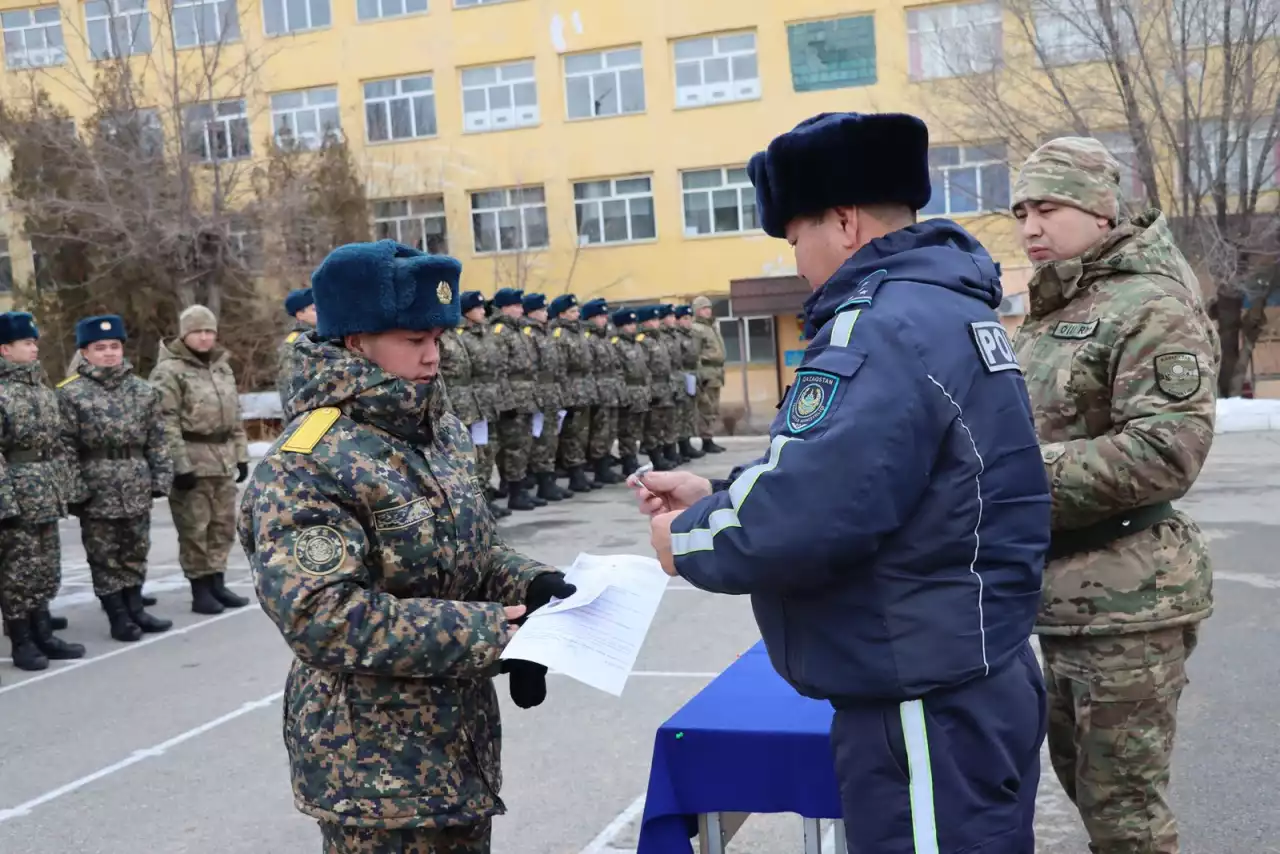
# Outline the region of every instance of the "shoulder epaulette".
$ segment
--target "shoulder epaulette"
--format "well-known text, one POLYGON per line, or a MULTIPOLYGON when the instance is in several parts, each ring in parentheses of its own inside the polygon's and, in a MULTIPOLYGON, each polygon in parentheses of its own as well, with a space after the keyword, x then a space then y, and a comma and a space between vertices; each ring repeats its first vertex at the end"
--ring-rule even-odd
POLYGON ((496 335, 501 333, 505 325, 500 323, 493 326, 493 333, 496 335))
POLYGON ((586 338, 590 338, 592 333, 584 331, 583 333, 583 337, 586 338))
POLYGON ((528 336, 532 336, 533 332, 532 327, 527 326, 523 328, 523 333, 528 336))
POLYGON ((56 384, 56 388, 61 388, 66 386, 72 382, 80 378, 80 374, 73 374, 56 384))
POLYGON ((863 306, 871 304, 879 288, 887 276, 887 270, 879 269, 866 276, 859 285, 852 297, 837 307, 836 311, 839 313, 855 306, 863 306))
POLYGON ((323 407, 309 413, 287 441, 281 446, 281 450, 295 453, 310 454, 316 446, 341 415, 341 411, 336 407, 323 407))
POLYGON ((558 339, 562 336, 563 328, 557 327, 553 333, 553 337, 558 339))
POLYGON ((636 342, 644 341, 646 337, 645 333, 639 333, 636 337, 636 342))
POLYGON ((617 344, 620 339, 619 336, 613 336, 611 339, 611 343, 617 344))
POLYGON ((292 331, 286 338, 286 343, 292 344, 298 339, 301 333, 298 331, 292 331))

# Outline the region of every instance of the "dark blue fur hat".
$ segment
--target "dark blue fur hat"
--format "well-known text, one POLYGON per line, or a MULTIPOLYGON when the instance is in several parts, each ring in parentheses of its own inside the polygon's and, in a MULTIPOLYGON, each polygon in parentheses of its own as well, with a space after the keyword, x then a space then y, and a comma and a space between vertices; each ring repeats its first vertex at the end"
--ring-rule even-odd
POLYGON ((658 305, 641 306, 636 312, 637 322, 642 323, 650 320, 659 319, 661 316, 661 307, 658 305))
POLYGON ((675 308, 675 317, 680 318, 688 317, 692 316, 693 310, 691 306, 687 305, 680 305, 675 308))
POLYGON ((431 255, 391 240, 383 240, 373 243, 352 243, 337 248, 330 253, 311 276, 317 312, 317 333, 322 338, 338 338, 349 334, 382 332, 397 329, 420 331, 456 327, 461 319, 458 285, 461 274, 461 263, 449 256, 431 255))
POLYGON ((545 308, 547 305, 547 301, 545 295, 538 293, 526 293, 522 298, 521 302, 526 314, 545 308))
POLYGON ((103 340, 117 340, 124 342, 127 338, 123 319, 117 315, 101 315, 83 318, 76 323, 75 331, 77 348, 82 349, 92 343, 103 340))
POLYGON ((583 319, 589 319, 595 316, 605 314, 609 312, 607 301, 603 298, 595 298, 582 305, 581 315, 583 319))
POLYGON ((503 308, 508 306, 522 304, 523 295, 523 291, 515 288, 503 288, 495 293, 493 300, 493 305, 497 308, 503 308))
POLYGON ((578 301, 575 295, 571 294, 563 294, 555 298, 551 303, 549 309, 549 313, 551 317, 556 317, 571 308, 578 306, 578 301))
POLYGON ((618 327, 637 323, 637 313, 632 309, 626 308, 622 308, 612 313, 611 318, 612 323, 618 327))
POLYGON ((28 339, 39 339, 39 332, 33 316, 27 312, 11 312, 0 314, 0 344, 10 344, 16 341, 28 339))
POLYGON ((291 316, 295 316, 299 312, 314 304, 314 299, 311 287, 309 288, 292 290, 287 296, 284 303, 286 312, 291 316))
POLYGON ((464 314, 476 308, 484 307, 485 303, 484 297, 480 291, 467 291, 462 294, 460 308, 464 314))

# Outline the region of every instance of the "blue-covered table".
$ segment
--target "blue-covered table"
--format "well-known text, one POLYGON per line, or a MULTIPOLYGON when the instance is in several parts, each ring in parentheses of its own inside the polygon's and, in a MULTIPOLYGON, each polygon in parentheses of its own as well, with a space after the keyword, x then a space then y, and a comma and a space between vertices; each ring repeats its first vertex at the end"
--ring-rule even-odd
MULTIPOLYGON (((805 818, 805 850, 815 850, 820 819, 840 819, 841 809, 829 738, 833 712, 829 704, 801 697, 773 670, 762 642, 752 647, 665 723, 656 735, 638 854, 685 854, 693 849, 689 838, 697 833, 702 851, 722 851, 724 825, 738 823, 751 813, 795 813, 805 818), (723 819, 727 814, 740 814, 729 822, 723 819)), ((843 827, 837 827, 838 848, 843 848, 843 827)))

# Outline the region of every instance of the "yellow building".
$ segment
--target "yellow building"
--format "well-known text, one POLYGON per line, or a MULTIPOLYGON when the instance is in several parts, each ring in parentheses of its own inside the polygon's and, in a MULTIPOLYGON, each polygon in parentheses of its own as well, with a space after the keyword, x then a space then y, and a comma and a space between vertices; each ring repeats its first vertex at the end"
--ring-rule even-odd
MULTIPOLYGON (((350 142, 367 179, 378 233, 454 254, 464 263, 464 287, 490 292, 505 285, 632 303, 712 295, 734 358, 724 397, 730 410, 749 398, 753 414, 767 419, 793 372, 794 352, 802 347, 794 308, 745 317, 728 299, 731 281, 794 275, 790 247, 760 232, 745 160, 777 134, 819 111, 912 110, 930 79, 942 73, 947 31, 956 36, 1001 26, 997 2, 971 2, 912 8, 885 2, 858 8, 833 0, 651 0, 639 4, 610 0, 257 0, 96 0, 32 6, 29 0, 2 0, 6 94, 19 93, 31 74, 81 118, 91 110, 82 93, 99 56, 132 53, 138 68, 184 68, 197 76, 214 54, 223 67, 207 103, 159 109, 158 128, 179 114, 196 151, 230 160, 253 160, 279 128, 307 143, 335 124, 350 142)), ((998 141, 986 149, 938 148, 935 199, 928 212, 953 216, 980 236, 1004 265, 1010 320, 1023 312, 1017 292, 1027 277, 1011 244, 1008 218, 979 213, 1007 208, 1009 172, 998 141)), ((28 276, 32 258, 15 222, 4 236, 17 278, 28 276)))

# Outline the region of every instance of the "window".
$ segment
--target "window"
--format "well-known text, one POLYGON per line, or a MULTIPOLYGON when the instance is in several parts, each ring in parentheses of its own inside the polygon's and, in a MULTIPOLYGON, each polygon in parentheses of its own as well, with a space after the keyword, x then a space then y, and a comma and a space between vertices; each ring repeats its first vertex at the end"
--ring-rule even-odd
POLYGON ((235 0, 173 0, 173 34, 175 47, 182 48, 236 41, 240 36, 237 7, 235 0))
POLYGON ((108 140, 120 150, 137 152, 145 158, 154 158, 162 155, 164 148, 164 134, 158 111, 154 109, 143 109, 130 113, 126 112, 104 117, 100 121, 99 127, 102 137, 108 140))
POLYGON ((774 364, 776 360, 776 343, 773 318, 769 316, 744 317, 717 317, 717 326, 725 345, 726 364, 742 364, 744 360, 744 342, 743 327, 746 326, 745 345, 745 361, 752 364, 774 364))
POLYGON ((755 32, 747 32, 677 41, 674 46, 677 107, 697 107, 712 104, 754 99, 760 97, 761 91, 757 57, 755 32))
POLYGON ((97 60, 149 53, 151 49, 150 17, 146 0, 90 0, 84 6, 91 59, 97 60))
POLYGON ((1229 196, 1250 192, 1255 185, 1264 190, 1277 188, 1278 140, 1275 133, 1269 133, 1269 120, 1262 120, 1247 131, 1243 122, 1232 122, 1227 136, 1225 156, 1219 154, 1221 122, 1210 120, 1191 127, 1192 144, 1189 168, 1192 192, 1209 194, 1216 179, 1221 178, 1229 196), (1242 164, 1246 175, 1241 179, 1242 164))
POLYGON ((907 10, 909 78, 916 81, 966 75, 990 70, 998 66, 1002 59, 1002 25, 1001 8, 998 0, 984 0, 980 2, 925 7, 907 10))
POLYGON ((275 36, 329 27, 331 23, 330 0, 264 0, 263 11, 265 29, 268 36, 275 36))
POLYGON ((428 9, 428 0, 357 0, 357 12, 359 21, 366 21, 389 18, 393 18, 422 13, 426 13, 428 9))
POLYGON ((1096 6, 1089 0, 1037 0, 1032 7, 1035 28, 1036 46, 1043 55, 1043 63, 1050 66, 1064 65, 1101 60, 1107 55, 1103 48, 1105 36, 1096 6))
POLYGON ((874 18, 871 14, 831 20, 792 24, 787 27, 793 88, 797 92, 818 91, 875 84, 877 80, 874 18))
POLYGON ((1229 16, 1231 28, 1231 39, 1235 48, 1246 48, 1275 37, 1276 18, 1280 11, 1280 5, 1273 0, 1235 0, 1215 2, 1204 0, 1172 0, 1170 13, 1172 17, 1171 36, 1175 50, 1181 47, 1185 38, 1186 48, 1200 48, 1222 44, 1229 16))
POLYGON ((483 5, 488 5, 505 2, 509 2, 509 0, 454 0, 454 4, 455 8, 465 8, 483 5))
POLYGON ((1131 137, 1126 131, 1097 132, 1092 136, 1102 143, 1117 160, 1120 164, 1121 192, 1121 203, 1140 203, 1146 200, 1146 190, 1139 170, 1136 150, 1131 137))
POLYGON ((930 203, 920 212, 925 215, 945 215, 1008 210, 1010 195, 1010 178, 1004 143, 981 147, 962 147, 956 146, 931 148, 929 152, 930 175, 932 191, 930 203))
POLYGON ((755 192, 745 168, 729 168, 682 172, 685 237, 712 234, 741 232, 759 229, 755 192))
POLYGON ((373 201, 374 220, 376 239, 392 239, 409 246, 435 254, 448 254, 449 249, 445 211, 443 197, 438 195, 413 198, 373 201))
POLYGON ((549 246, 549 238, 544 190, 542 186, 471 193, 472 218, 475 252, 481 253, 540 248, 549 246))
POLYGON ((3 27, 4 43, 7 67, 11 69, 53 66, 65 62, 66 56, 58 5, 24 9, 0 13, 0 23, 3 27))
POLYGON ((9 245, 9 241, 7 236, 0 236, 0 293, 7 293, 12 291, 13 285, 13 279, 12 266, 9 245))
POLYGON ((464 113, 464 130, 469 131, 490 131, 538 124, 539 112, 533 62, 526 61, 496 66, 467 69, 461 72, 464 113))
POLYGON ((318 149, 329 134, 340 134, 340 121, 337 91, 333 86, 271 95, 271 108, 274 133, 277 144, 287 147, 292 146, 309 150, 318 149))
POLYGON ((188 151, 206 162, 223 161, 250 157, 251 153, 249 124, 244 99, 188 106, 184 112, 188 151))
POLYGON ((575 213, 580 245, 627 242, 655 239, 656 231, 651 180, 648 176, 574 183, 575 213))
POLYGON ((639 113, 646 111, 641 48, 628 48, 565 57, 566 95, 568 118, 577 119, 639 113))
POLYGON ((366 82, 364 86, 366 128, 367 139, 372 142, 429 137, 438 133, 432 76, 430 74, 389 80, 366 82))

